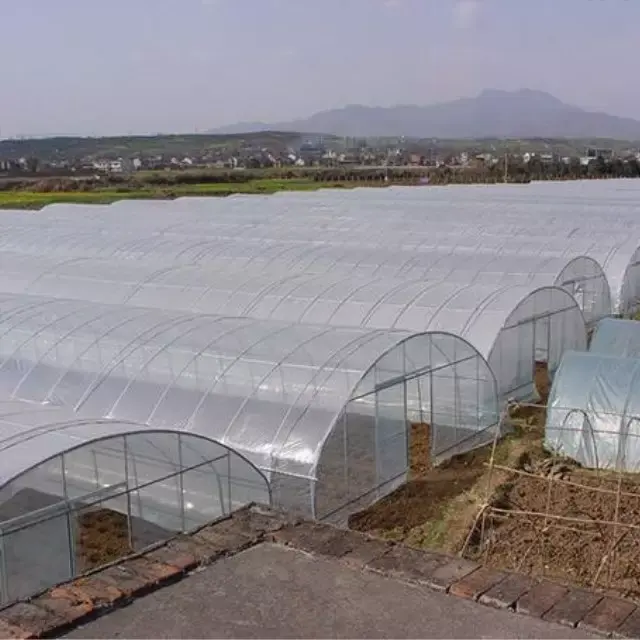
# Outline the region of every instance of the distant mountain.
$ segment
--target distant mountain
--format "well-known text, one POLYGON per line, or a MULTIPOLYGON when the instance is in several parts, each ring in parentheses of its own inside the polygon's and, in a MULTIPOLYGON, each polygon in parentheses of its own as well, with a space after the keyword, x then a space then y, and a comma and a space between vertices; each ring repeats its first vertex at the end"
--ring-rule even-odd
POLYGON ((400 136, 426 138, 604 138, 627 140, 640 140, 640 121, 587 110, 565 103, 545 92, 526 89, 511 92, 489 89, 472 98, 465 98, 426 106, 402 105, 391 107, 371 107, 355 105, 319 112, 305 119, 276 123, 240 123, 211 131, 215 134, 258 132, 267 130, 309 132, 359 137, 400 136))

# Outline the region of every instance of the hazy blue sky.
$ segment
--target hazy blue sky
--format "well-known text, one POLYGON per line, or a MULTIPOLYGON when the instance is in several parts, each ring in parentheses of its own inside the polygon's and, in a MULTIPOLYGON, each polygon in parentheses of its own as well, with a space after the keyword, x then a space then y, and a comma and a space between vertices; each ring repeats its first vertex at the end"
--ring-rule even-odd
POLYGON ((474 94, 485 88, 515 89, 524 87, 549 91, 567 102, 640 119, 640 85, 637 72, 640 47, 640 0, 0 0, 0 136, 55 134, 100 134, 196 131, 244 120, 276 121, 309 115, 314 111, 356 103, 385 106, 400 103, 426 104, 474 94))

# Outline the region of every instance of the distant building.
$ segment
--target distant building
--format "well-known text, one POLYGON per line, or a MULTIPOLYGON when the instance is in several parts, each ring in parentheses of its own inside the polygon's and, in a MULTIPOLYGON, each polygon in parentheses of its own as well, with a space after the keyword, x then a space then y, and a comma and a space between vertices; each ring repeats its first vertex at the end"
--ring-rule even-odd
POLYGON ((614 155, 613 149, 603 148, 588 148, 586 151, 586 157, 591 159, 602 158, 606 160, 611 160, 614 155))
POLYGON ((98 171, 106 173, 122 173, 124 170, 124 164, 121 158, 116 160, 97 160, 92 163, 92 168, 98 171))

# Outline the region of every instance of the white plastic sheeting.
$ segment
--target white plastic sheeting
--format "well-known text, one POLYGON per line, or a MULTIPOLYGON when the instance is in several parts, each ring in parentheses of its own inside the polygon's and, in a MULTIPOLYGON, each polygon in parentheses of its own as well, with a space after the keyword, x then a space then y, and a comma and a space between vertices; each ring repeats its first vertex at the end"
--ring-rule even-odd
MULTIPOLYGON (((0 252, 0 291, 23 292, 59 296, 61 290, 67 290, 69 297, 82 297, 80 292, 104 290, 105 300, 111 300, 109 283, 120 282, 153 286, 158 279, 173 280, 173 290, 185 289, 186 277, 208 284, 211 296, 216 288, 229 291, 229 282, 245 282, 259 273, 261 283, 284 281, 293 274, 327 274, 354 282, 354 291, 369 278, 388 278, 386 285, 379 279, 378 290, 394 290, 402 280, 446 281, 452 283, 500 287, 511 285, 529 285, 532 289, 543 286, 560 286, 575 296, 589 326, 611 313, 611 297, 605 273, 595 260, 583 256, 570 259, 533 256, 474 254, 463 256, 439 251, 421 252, 396 252, 384 249, 348 249, 333 246, 271 245, 262 246, 251 243, 219 241, 212 243, 192 240, 186 245, 157 236, 134 242, 120 239, 90 240, 99 250, 99 257, 85 258, 57 256, 54 251, 43 256, 24 258, 22 253, 0 252), (180 276, 177 266, 194 262, 204 270, 199 276, 194 266, 185 267, 180 276), (114 261, 122 256, 133 259, 114 261), (136 267, 125 266, 124 261, 136 267)), ((226 309, 208 306, 207 311, 226 314, 226 309)), ((75 241, 82 239, 74 235, 75 241)))
MULTIPOLYGON (((587 184, 577 192, 571 187, 548 189, 533 185, 515 189, 508 188, 389 189, 371 193, 364 190, 235 197, 226 199, 182 198, 172 201, 123 201, 108 205, 50 205, 37 215, 16 213, 0 218, 0 248, 25 252, 77 256, 131 257, 184 262, 207 262, 224 256, 219 249, 235 243, 254 245, 253 261, 260 262, 254 247, 269 247, 270 257, 288 260, 297 249, 303 257, 315 250, 330 247, 349 251, 367 249, 378 254, 380 273, 386 273, 384 252, 409 254, 429 252, 457 254, 454 270, 468 271, 469 253, 511 256, 511 262, 492 266, 489 273, 502 274, 502 284, 523 274, 535 274, 534 266, 513 266, 523 256, 575 258, 585 256, 599 262, 607 276, 614 312, 631 314, 640 306, 640 240, 637 204, 615 185, 593 188, 587 184)), ((538 286, 558 283, 536 282, 538 286)))
POLYGON ((138 423, 158 429, 176 429, 206 437, 239 452, 267 474, 275 503, 319 518, 374 500, 404 481, 407 470, 407 402, 432 422, 434 458, 450 455, 492 439, 499 415, 495 379, 483 356, 461 338, 445 333, 418 334, 409 332, 268 322, 247 318, 181 314, 136 308, 22 296, 1 296, 0 301, 0 394, 31 402, 54 402, 74 409, 81 415, 138 423))
POLYGON ((545 444, 547 448, 576 460, 586 467, 632 472, 640 471, 640 360, 592 353, 566 352, 555 377, 549 399, 545 435, 545 444))
MULTIPOLYGON (((10 255, 0 269, 0 290, 125 305, 310 324, 373 329, 398 329, 413 332, 443 331, 455 334, 472 344, 490 364, 496 376, 499 396, 527 397, 533 393, 533 373, 536 361, 546 361, 552 374, 564 348, 585 349, 585 320, 574 298, 560 288, 458 283, 455 278, 440 280, 378 278, 356 274, 346 279, 342 274, 278 276, 231 271, 218 273, 187 266, 161 269, 126 264, 114 265, 108 261, 72 260, 55 263, 50 259, 34 260, 10 255)), ((606 300, 606 281, 594 276, 593 280, 580 280, 586 291, 580 302, 594 310, 591 283, 605 288, 599 301, 606 300)), ((570 264, 564 272, 567 286, 575 283, 570 264)), ((598 305, 600 317, 605 310, 598 305)))
MULTIPOLYGON (((388 274, 399 251, 406 257, 405 263, 415 260, 413 253, 454 254, 451 271, 488 270, 481 266, 468 265, 471 253, 510 259, 487 269, 505 283, 525 275, 548 275, 549 271, 535 272, 535 264, 517 266, 526 257, 571 259, 586 256, 601 264, 608 279, 614 311, 628 314, 637 309, 640 301, 640 269, 638 255, 637 206, 609 204, 605 216, 601 205, 558 201, 555 206, 526 201, 502 203, 496 191, 490 198, 476 190, 477 203, 460 195, 465 189, 449 189, 447 199, 406 197, 400 202, 382 194, 377 201, 361 190, 359 199, 348 196, 329 198, 327 193, 240 197, 228 199, 181 199, 171 202, 124 201, 110 205, 51 205, 38 214, 16 213, 0 218, 0 248, 28 253, 146 259, 210 264, 239 254, 226 252, 230 245, 242 245, 251 263, 274 262, 309 270, 330 262, 343 263, 346 258, 323 254, 326 249, 344 253, 370 251, 368 262, 372 265, 378 259, 379 273, 388 274)), ((419 254, 419 268, 431 267, 425 256, 419 254)), ((357 258, 347 258, 352 266, 359 263, 357 258)))

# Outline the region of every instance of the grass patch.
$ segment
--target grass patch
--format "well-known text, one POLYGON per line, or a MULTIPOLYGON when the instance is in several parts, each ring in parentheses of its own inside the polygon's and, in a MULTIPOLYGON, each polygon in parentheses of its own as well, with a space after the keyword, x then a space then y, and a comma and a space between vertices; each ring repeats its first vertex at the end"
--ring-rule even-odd
MULTIPOLYGON (((8 190, 0 191, 0 208, 11 209, 38 209, 52 203, 71 203, 104 204, 123 199, 168 199, 184 196, 215 196, 222 197, 234 194, 270 194, 280 191, 308 191, 330 187, 343 187, 346 183, 329 183, 306 179, 257 179, 252 181, 233 183, 211 183, 172 185, 167 187, 146 187, 132 188, 128 187, 85 190, 40 192, 32 190, 8 190)), ((350 182, 351 187, 359 185, 350 182)))

